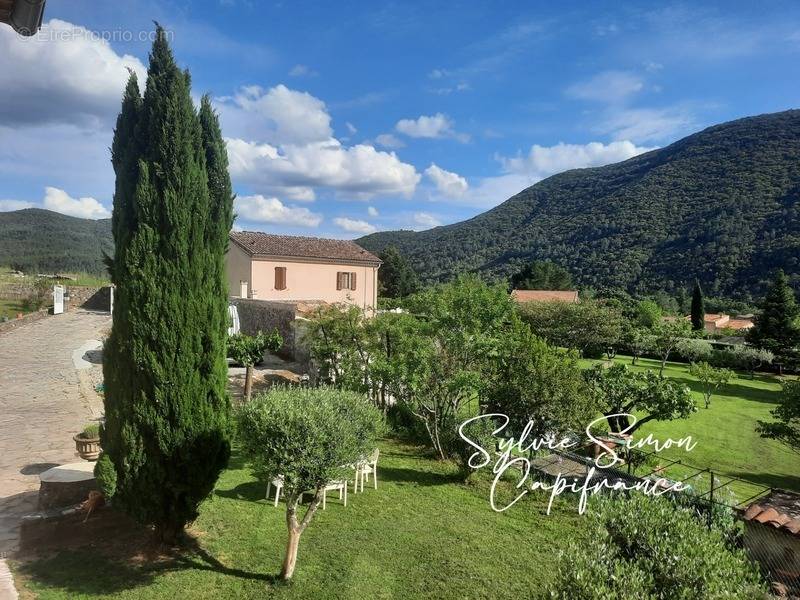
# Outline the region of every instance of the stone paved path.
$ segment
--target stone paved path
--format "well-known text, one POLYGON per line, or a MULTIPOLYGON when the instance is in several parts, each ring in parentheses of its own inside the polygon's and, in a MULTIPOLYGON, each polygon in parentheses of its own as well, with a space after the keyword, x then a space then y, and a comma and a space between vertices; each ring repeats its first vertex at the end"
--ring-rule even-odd
POLYGON ((46 318, 0 335, 0 560, 17 547, 20 516, 35 510, 39 483, 38 474, 50 466, 77 461, 73 435, 102 414, 102 404, 92 385, 101 377, 95 350, 111 325, 110 314, 79 310, 46 318))

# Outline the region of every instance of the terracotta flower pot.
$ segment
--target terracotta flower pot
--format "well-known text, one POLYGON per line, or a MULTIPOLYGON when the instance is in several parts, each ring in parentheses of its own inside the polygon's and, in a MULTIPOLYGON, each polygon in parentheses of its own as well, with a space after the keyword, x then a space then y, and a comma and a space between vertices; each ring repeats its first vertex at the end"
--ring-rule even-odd
POLYGON ((99 437, 93 438, 83 438, 80 433, 73 437, 76 444, 76 450, 82 459, 90 461, 96 461, 99 457, 101 450, 99 437))

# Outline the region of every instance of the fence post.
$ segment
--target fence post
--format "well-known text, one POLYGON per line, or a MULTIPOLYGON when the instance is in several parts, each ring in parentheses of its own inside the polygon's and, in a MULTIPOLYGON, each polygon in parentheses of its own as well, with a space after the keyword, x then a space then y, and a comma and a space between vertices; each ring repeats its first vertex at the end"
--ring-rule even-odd
POLYGON ((713 515, 714 493, 714 487, 715 483, 714 472, 710 470, 710 474, 711 484, 709 500, 708 525, 709 529, 712 525, 713 515))

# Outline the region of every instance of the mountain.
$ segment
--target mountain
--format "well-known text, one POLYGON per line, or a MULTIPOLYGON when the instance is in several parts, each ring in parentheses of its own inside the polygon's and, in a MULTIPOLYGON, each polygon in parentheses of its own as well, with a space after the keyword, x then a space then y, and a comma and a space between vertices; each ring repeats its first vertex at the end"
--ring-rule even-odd
POLYGON ((673 293, 698 277, 708 295, 747 299, 762 292, 770 271, 781 266, 791 277, 797 289, 800 276, 800 110, 744 118, 714 126, 664 147, 616 164, 568 171, 549 177, 515 195, 498 206, 467 221, 420 232, 396 231, 374 233, 356 241, 374 253, 394 244, 406 256, 425 281, 446 280, 461 272, 475 271, 491 277, 506 278, 530 260, 550 260, 568 269, 582 287, 626 289, 637 294, 661 290, 673 293))
POLYGON ((103 275, 106 271, 103 261, 103 252, 113 253, 113 242, 110 219, 92 220, 77 218, 46 210, 30 208, 11 212, 0 212, 0 265, 9 266, 28 272, 85 272, 103 275))

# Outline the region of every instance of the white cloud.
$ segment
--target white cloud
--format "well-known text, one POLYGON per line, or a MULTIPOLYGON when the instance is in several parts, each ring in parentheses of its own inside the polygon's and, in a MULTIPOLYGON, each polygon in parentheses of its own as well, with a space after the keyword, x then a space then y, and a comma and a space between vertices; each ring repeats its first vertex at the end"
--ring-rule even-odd
POLYGON ((366 221, 341 217, 339 217, 332 220, 336 225, 345 231, 352 233, 368 234, 376 232, 378 228, 366 221))
POLYGON ((289 72, 289 76, 294 77, 312 77, 317 75, 317 72, 306 65, 302 64, 295 64, 289 72))
POLYGON ((428 213, 422 212, 416 212, 413 217, 414 223, 425 228, 430 228, 438 226, 442 224, 440 220, 428 213))
POLYGON ((370 217, 377 217, 379 216, 379 212, 375 207, 371 206, 370 205, 367 209, 367 212, 370 217))
POLYGON ((608 144, 593 142, 584 145, 559 143, 548 147, 533 144, 527 155, 520 155, 514 158, 498 157, 506 173, 522 174, 540 180, 553 174, 575 168, 594 167, 622 161, 652 149, 638 146, 629 141, 616 141, 608 144))
POLYGON ((356 127, 351 123, 346 121, 345 125, 350 135, 354 135, 358 131, 356 127))
POLYGON ((405 143, 394 135, 389 133, 388 133, 378 135, 375 139, 376 143, 386 148, 395 149, 405 147, 405 143))
POLYGON ((33 207, 33 203, 25 201, 13 200, 4 200, 0 199, 0 212, 4 212, 15 211, 33 207))
POLYGON ((438 191, 446 196, 455 198, 463 195, 468 190, 468 184, 465 178, 456 173, 445 170, 432 163, 425 171, 425 175, 434 183, 438 191))
POLYGON ((596 75, 587 81, 575 84, 566 89, 567 96, 578 99, 598 101, 610 103, 617 103, 642 90, 644 86, 643 80, 631 73, 620 71, 606 71, 596 75))
POLYGON ((279 199, 273 197, 269 198, 260 195, 240 196, 235 199, 234 210, 242 220, 313 228, 318 226, 323 220, 322 216, 304 207, 285 206, 279 199))
POLYGON ((95 199, 90 197, 74 198, 70 197, 64 190, 52 187, 46 187, 43 203, 43 208, 70 216, 87 219, 99 219, 108 218, 112 215, 108 209, 95 199))
POLYGON ((395 154, 377 151, 374 147, 361 144, 345 148, 337 139, 331 138, 326 141, 302 145, 287 145, 280 148, 266 144, 260 144, 239 139, 227 139, 231 173, 234 178, 256 187, 285 191, 288 187, 301 188, 325 187, 356 195, 360 198, 368 198, 377 194, 399 194, 407 197, 413 194, 420 177, 413 166, 402 162, 395 154))
POLYGON ((266 90, 258 86, 244 86, 234 96, 217 98, 216 102, 219 109, 224 131, 229 135, 251 139, 258 138, 273 144, 305 144, 327 140, 332 137, 331 118, 323 101, 307 93, 290 89, 282 84, 266 90))
POLYGON ((594 125, 593 130, 599 133, 612 135, 615 140, 630 140, 637 142, 671 140, 696 128, 696 121, 690 109, 684 106, 678 106, 657 109, 641 108, 632 108, 613 111, 594 125))
POLYGON ((79 26, 54 18, 44 24, 39 34, 28 38, 21 37, 8 27, 0 27, 0 55, 5 66, 0 71, 0 123, 14 126, 58 122, 97 126, 101 123, 110 124, 118 111, 130 68, 138 74, 140 86, 145 86, 146 69, 138 58, 117 54, 108 42, 79 26))
POLYGON ((397 122, 395 129, 399 132, 413 138, 452 138, 464 143, 468 142, 470 138, 467 134, 457 132, 454 128, 454 121, 442 113, 436 113, 435 115, 427 116, 423 115, 415 119, 403 119, 397 122))

